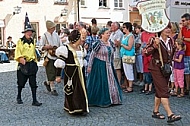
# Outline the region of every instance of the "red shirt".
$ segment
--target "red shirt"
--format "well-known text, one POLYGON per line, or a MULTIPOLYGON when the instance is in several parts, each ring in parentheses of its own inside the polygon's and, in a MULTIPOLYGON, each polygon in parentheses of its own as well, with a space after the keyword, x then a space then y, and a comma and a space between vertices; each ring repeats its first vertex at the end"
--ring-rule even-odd
POLYGON ((155 33, 149 33, 145 31, 144 30, 141 34, 141 40, 143 44, 145 41, 146 45, 148 43, 150 38, 153 37, 155 37, 155 33))
POLYGON ((143 56, 143 72, 150 72, 148 68, 151 58, 151 54, 150 56, 143 56))
MULTIPOLYGON (((190 29, 189 29, 186 27, 182 27, 182 31, 180 32, 182 32, 182 36, 185 38, 190 38, 190 29)), ((185 56, 190 56, 190 42, 186 41, 183 42, 187 45, 186 46, 185 56)))

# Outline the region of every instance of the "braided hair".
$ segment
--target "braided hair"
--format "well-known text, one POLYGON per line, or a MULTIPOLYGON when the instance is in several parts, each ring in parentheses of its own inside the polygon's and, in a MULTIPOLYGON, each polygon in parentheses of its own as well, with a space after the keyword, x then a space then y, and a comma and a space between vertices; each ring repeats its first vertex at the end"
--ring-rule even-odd
POLYGON ((73 43, 77 42, 80 38, 81 35, 79 31, 77 30, 73 30, 68 37, 68 40, 72 43, 73 43))

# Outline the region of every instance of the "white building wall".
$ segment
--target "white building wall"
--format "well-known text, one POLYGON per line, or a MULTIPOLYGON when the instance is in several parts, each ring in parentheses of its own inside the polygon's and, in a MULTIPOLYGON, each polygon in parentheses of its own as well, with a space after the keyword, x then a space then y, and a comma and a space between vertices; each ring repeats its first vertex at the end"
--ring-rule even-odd
POLYGON ((128 0, 123 0, 123 8, 119 8, 119 9, 114 8, 114 0, 108 0, 108 7, 103 8, 99 7, 99 1, 97 0, 87 0, 85 6, 80 6, 80 20, 84 22, 89 23, 91 24, 91 20, 92 18, 96 18, 98 25, 103 26, 101 25, 105 25, 108 21, 116 21, 120 22, 129 21, 128 0))
MULTIPOLYGON (((19 38, 23 36, 23 34, 21 33, 24 29, 24 25, 25 15, 27 11, 30 22, 37 22, 39 25, 39 31, 36 35, 42 35, 46 30, 45 22, 46 20, 50 20, 54 21, 55 17, 60 16, 62 10, 65 8, 68 10, 67 16, 62 17, 59 21, 63 22, 64 21, 69 24, 69 23, 73 23, 78 20, 77 19, 77 9, 76 0, 68 0, 68 5, 56 5, 54 4, 54 0, 38 0, 38 3, 34 3, 22 2, 22 0, 2 0, 4 1, 0 1, 0 20, 3 20, 5 23, 5 27, 1 28, 3 33, 2 36, 3 36, 3 40, 4 46, 8 36, 12 36, 13 37, 13 41, 16 42, 19 38), (14 9, 17 6, 22 7, 21 9, 21 13, 13 15, 14 9)), ((117 21, 122 22, 129 21, 128 2, 130 1, 126 0, 123 0, 123 6, 122 10, 121 8, 116 10, 114 7, 114 0, 108 0, 108 8, 100 9, 99 6, 99 1, 97 0, 86 0, 86 4, 85 7, 80 6, 80 20, 87 23, 91 24, 91 19, 96 17, 98 24, 102 25, 106 25, 107 21, 117 21)))
POLYGON ((178 8, 168 7, 167 9, 167 13, 169 17, 171 22, 179 22, 181 18, 182 15, 186 13, 189 13, 190 11, 190 9, 178 8))
POLYGON ((38 0, 38 3, 30 3, 22 2, 22 0, 2 0, 4 1, 0 1, 0 11, 1 11, 0 15, 0 19, 4 20, 5 24, 4 31, 4 40, 3 42, 5 43, 8 36, 12 36, 13 37, 13 41, 16 42, 18 39, 19 38, 23 36, 23 34, 21 33, 24 29, 24 22, 26 13, 27 11, 28 15, 30 22, 38 22, 39 24, 39 33, 37 34, 42 35, 46 30, 45 21, 48 20, 52 20, 53 22, 55 17, 60 15, 61 14, 61 10, 63 9, 65 5, 54 5, 54 0, 38 0), (23 7, 21 8, 21 12, 22 13, 13 15, 15 5, 16 6, 23 7))

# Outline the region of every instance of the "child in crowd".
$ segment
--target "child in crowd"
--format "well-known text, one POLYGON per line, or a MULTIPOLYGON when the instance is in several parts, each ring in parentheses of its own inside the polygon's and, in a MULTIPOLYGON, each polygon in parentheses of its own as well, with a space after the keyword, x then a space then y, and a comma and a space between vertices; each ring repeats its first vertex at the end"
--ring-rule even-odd
POLYGON ((137 85, 142 86, 144 85, 143 76, 143 62, 142 57, 143 59, 142 53, 142 49, 141 45, 142 47, 141 43, 142 45, 141 36, 141 26, 137 25, 135 28, 135 35, 134 33, 135 38, 134 43, 135 41, 135 50, 136 56, 135 54, 136 58, 136 63, 135 61, 136 69, 137 74, 138 72, 139 77, 139 81, 136 82, 137 85))
POLYGON ((174 89, 175 91, 174 87, 175 89, 174 80, 174 71, 173 66, 174 62, 172 62, 172 74, 170 76, 170 80, 168 86, 169 86, 169 90, 171 95, 174 94, 175 95, 174 89))
MULTIPOLYGON (((144 90, 142 90, 142 93, 145 93, 147 95, 151 94, 152 90, 152 83, 153 81, 152 76, 149 70, 148 69, 149 64, 151 59, 151 55, 149 56, 143 55, 143 73, 145 86, 144 84, 144 90)), ((144 43, 143 46, 144 49, 146 47, 146 43, 144 43)))
POLYGON ((175 89, 176 95, 178 91, 178 87, 180 87, 181 90, 179 95, 176 96, 179 97, 184 97, 184 67, 185 69, 184 61, 185 49, 185 45, 182 41, 181 39, 177 39, 176 42, 177 50, 175 54, 173 59, 174 61, 174 77, 175 89))

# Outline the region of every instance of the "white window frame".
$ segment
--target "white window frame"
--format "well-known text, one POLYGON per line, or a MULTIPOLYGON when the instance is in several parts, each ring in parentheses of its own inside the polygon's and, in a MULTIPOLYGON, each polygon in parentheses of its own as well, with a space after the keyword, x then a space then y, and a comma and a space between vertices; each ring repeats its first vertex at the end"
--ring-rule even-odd
POLYGON ((67 2, 67 0, 54 0, 57 2, 67 2))
POLYGON ((86 0, 80 0, 80 5, 82 6, 86 6, 86 0), (81 3, 84 1, 84 4, 81 3))
POLYGON ((119 8, 123 8, 124 0, 114 0, 114 8, 119 8), (116 3, 117 3, 118 6, 115 6, 116 3), (122 4, 122 6, 120 7, 119 5, 122 4), (115 1, 116 1, 116 2, 115 2, 115 1))
POLYGON ((37 38, 39 35, 39 22, 30 22, 30 23, 32 27, 35 31, 32 36, 35 37, 33 39, 37 40, 37 38))
POLYGON ((23 0, 23 2, 30 2, 35 3, 39 1, 37 0, 23 0))
POLYGON ((4 28, 0 27, 0 44, 1 46, 4 45, 3 40, 3 29, 4 28))
POLYGON ((103 0, 99 0, 99 7, 108 7, 108 0, 103 0), (102 1, 103 2, 101 6, 100 4, 100 1, 102 1), (104 6, 104 2, 106 5, 107 6, 104 6))
POLYGON ((68 2, 68 0, 54 0, 54 4, 64 4, 68 2))

